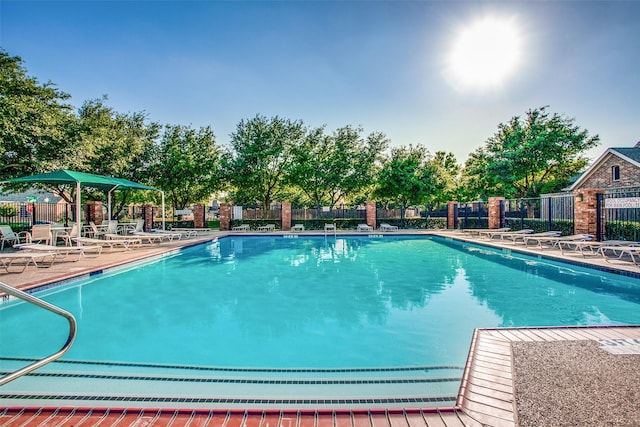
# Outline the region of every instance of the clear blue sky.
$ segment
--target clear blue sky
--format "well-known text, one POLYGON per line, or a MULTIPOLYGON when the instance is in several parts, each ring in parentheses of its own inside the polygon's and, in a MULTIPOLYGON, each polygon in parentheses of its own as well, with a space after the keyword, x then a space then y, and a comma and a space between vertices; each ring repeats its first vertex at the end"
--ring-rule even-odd
MULTIPOLYGON (((549 105, 549 110, 576 119, 577 125, 602 138, 601 146, 588 154, 594 159, 609 146, 630 146, 640 139, 640 1, 495 2, 433 1, 56 1, 0 1, 0 46, 11 55, 22 56, 29 74, 42 82, 50 81, 72 96, 71 103, 79 107, 84 101, 109 95, 108 105, 120 112, 146 111, 150 120, 162 123, 212 127, 220 144, 225 145, 239 121, 259 114, 301 120, 310 127, 326 125, 329 132, 347 124, 363 126, 365 133, 383 131, 395 145, 422 144, 432 152, 440 150, 453 152, 461 164, 497 130, 497 125, 532 108, 549 105), (452 72, 448 60, 460 33, 490 16, 494 23, 508 22, 518 32, 513 36, 498 35, 498 39, 518 39, 517 45, 501 50, 514 51, 519 59, 511 72, 490 86, 464 85, 452 72)), ((473 61, 464 68, 475 76, 473 61)), ((501 67, 488 73, 498 75, 501 67)))

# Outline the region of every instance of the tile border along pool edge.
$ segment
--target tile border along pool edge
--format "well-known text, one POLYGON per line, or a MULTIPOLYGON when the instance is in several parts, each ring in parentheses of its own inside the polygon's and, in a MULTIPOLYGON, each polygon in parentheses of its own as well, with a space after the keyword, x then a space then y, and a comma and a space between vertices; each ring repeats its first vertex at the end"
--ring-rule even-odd
MULTIPOLYGON (((620 326, 587 326, 520 328, 495 328, 474 330, 455 407, 430 408, 380 409, 363 410, 333 409, 311 411, 302 409, 297 411, 278 410, 280 414, 290 413, 297 417, 313 413, 316 420, 324 414, 332 419, 340 414, 376 414, 385 413, 390 426, 394 424, 389 417, 395 414, 401 414, 406 422, 410 416, 420 416, 426 425, 427 416, 436 416, 445 426, 458 426, 478 424, 513 426, 517 425, 517 415, 513 390, 513 380, 511 379, 511 394, 504 392, 500 382, 486 388, 487 393, 477 393, 478 388, 474 388, 474 383, 479 377, 480 383, 488 377, 475 365, 480 353, 484 352, 495 359, 492 366, 512 376, 512 361, 511 342, 523 340, 523 336, 533 341, 542 340, 546 341, 609 338, 640 338, 640 327, 632 325, 620 326)), ((133 259, 121 259, 104 266, 77 273, 69 273, 63 278, 57 277, 52 280, 42 280, 16 287, 34 292, 45 286, 59 285, 135 263, 150 261, 157 257, 163 257, 179 251, 183 248, 208 243, 216 239, 236 235, 231 233, 223 232, 216 235, 190 241, 158 251, 139 255, 133 259)), ((535 251, 478 242, 447 232, 428 232, 421 231, 414 233, 394 233, 393 236, 408 235, 413 236, 417 235, 432 236, 499 250, 509 250, 525 255, 538 257, 636 278, 640 278, 640 273, 614 267, 595 265, 586 261, 582 262, 535 251)), ((238 414, 244 418, 250 413, 268 413, 272 410, 247 409, 227 410, 227 420, 230 414, 238 414)), ((23 413, 27 407, 14 408, 1 406, 0 421, 5 413, 17 409, 19 413, 23 413)), ((162 411, 175 417, 182 409, 170 410, 158 409, 158 415, 162 411)), ((321 236, 324 234, 300 233, 298 235, 321 236)), ((363 236, 355 233, 338 233, 344 235, 363 236)), ((270 236, 287 236, 283 233, 275 233, 270 236)), ((109 411, 109 409, 95 407, 91 409, 109 411)), ((207 411, 189 410, 193 414, 207 411)), ((137 411, 141 414, 149 408, 137 411)), ((216 414, 225 411, 216 409, 216 414)), ((51 412, 58 413, 59 407, 51 412)), ((213 410, 208 413, 213 416, 213 410)))

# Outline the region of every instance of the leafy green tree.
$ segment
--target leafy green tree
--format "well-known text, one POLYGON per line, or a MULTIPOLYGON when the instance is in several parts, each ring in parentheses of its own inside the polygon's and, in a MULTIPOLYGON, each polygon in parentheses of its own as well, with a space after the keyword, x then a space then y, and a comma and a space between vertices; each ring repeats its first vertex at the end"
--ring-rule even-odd
POLYGON ((252 119, 242 121, 236 126, 236 131, 231 134, 230 149, 224 157, 225 176, 233 188, 231 198, 238 204, 251 205, 257 202, 262 206, 263 214, 266 215, 272 202, 278 200, 286 189, 287 183, 287 176, 286 172, 292 160, 292 147, 300 144, 306 132, 301 121, 293 121, 276 116, 269 119, 263 116, 258 115, 252 119))
POLYGON ((301 189, 311 204, 317 207, 326 204, 332 208, 341 199, 352 198, 371 184, 376 172, 376 165, 378 156, 388 143, 385 135, 372 133, 366 140, 360 136, 362 130, 347 126, 339 129, 331 135, 326 135, 323 128, 319 128, 309 131, 300 145, 292 147, 293 159, 288 173, 291 184, 301 189))
MULTIPOLYGON (((160 126, 156 123, 148 123, 146 114, 142 112, 125 114, 117 112, 105 105, 106 96, 101 99, 89 100, 83 104, 78 113, 82 142, 76 156, 70 162, 76 170, 118 177, 145 184, 149 184, 151 180, 151 167, 155 144, 160 132, 160 126)), ((139 191, 129 190, 120 190, 113 194, 118 197, 112 215, 116 218, 124 207, 134 200, 139 191)))
POLYGON ((435 207, 452 200, 457 200, 460 192, 460 186, 459 182, 461 173, 461 168, 456 159, 454 154, 441 151, 437 151, 431 161, 435 174, 433 180, 435 185, 429 198, 428 196, 426 201, 435 207))
POLYGON ((405 205, 417 205, 425 202, 433 185, 435 169, 434 165, 430 163, 430 155, 427 149, 422 145, 414 146, 410 145, 406 147, 400 147, 392 148, 390 155, 383 164, 382 168, 378 174, 376 188, 373 195, 385 204, 394 203, 405 205))
POLYGON ((214 134, 210 127, 202 127, 197 130, 188 127, 176 125, 167 125, 160 141, 155 151, 154 163, 151 169, 153 174, 152 182, 154 186, 165 191, 174 209, 183 209, 192 203, 206 201, 220 186, 219 166, 221 151, 216 142, 214 134))
MULTIPOLYGON (((524 118, 516 116, 507 123, 500 124, 496 133, 486 141, 485 147, 476 151, 466 164, 465 169, 468 184, 486 184, 486 195, 503 195, 507 197, 533 197, 545 192, 557 191, 568 183, 569 178, 580 172, 587 164, 588 160, 583 153, 599 143, 599 136, 589 136, 587 130, 582 130, 570 119, 557 114, 549 114, 544 107, 527 111, 524 118)), ((480 189, 471 187, 470 192, 481 193, 480 189)))
POLYGON ((74 151, 79 138, 73 107, 65 102, 70 96, 56 88, 52 82, 42 84, 32 77, 27 76, 27 72, 20 57, 10 55, 0 49, 0 180, 49 171, 60 167, 74 151))

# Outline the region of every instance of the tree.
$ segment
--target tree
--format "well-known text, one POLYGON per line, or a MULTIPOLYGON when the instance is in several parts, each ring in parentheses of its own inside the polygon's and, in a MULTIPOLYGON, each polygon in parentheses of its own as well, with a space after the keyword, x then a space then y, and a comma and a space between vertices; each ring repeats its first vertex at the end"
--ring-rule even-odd
POLYGON ((202 127, 198 130, 183 126, 175 125, 167 125, 160 142, 156 149, 154 161, 152 168, 154 186, 165 191, 174 209, 183 209, 192 203, 206 201, 219 187, 219 166, 221 151, 216 143, 214 134, 210 127, 202 127))
MULTIPOLYGON (((465 166, 465 173, 468 184, 479 184, 487 186, 485 196, 502 195, 508 197, 533 197, 545 192, 557 191, 567 184, 570 178, 581 171, 587 165, 588 159, 582 154, 587 150, 597 146, 599 142, 599 135, 589 136, 587 130, 582 130, 574 124, 574 119, 569 119, 557 114, 550 114, 544 107, 527 111, 524 120, 517 116, 512 118, 508 123, 498 125, 498 132, 488 139, 484 148, 478 149, 465 166)), ((482 193, 479 188, 470 188, 471 192, 482 193)))
MULTIPOLYGON (((125 114, 117 112, 104 104, 108 97, 86 101, 79 110, 78 115, 80 127, 81 143, 76 155, 70 162, 73 169, 93 173, 124 178, 136 182, 147 184, 151 182, 151 171, 153 151, 160 132, 160 125, 153 122, 147 123, 145 112, 140 112, 125 114)), ((134 190, 119 190, 117 194, 117 201, 111 214, 116 218, 121 210, 133 200, 134 190)))
POLYGON ((382 168, 378 174, 377 181, 377 186, 374 192, 375 197, 386 204, 390 203, 398 203, 404 205, 420 204, 427 198, 427 187, 424 175, 425 171, 424 167, 428 156, 428 151, 424 147, 419 145, 415 147, 411 145, 407 147, 402 147, 392 148, 389 158, 384 162, 382 168))
POLYGON ((291 151, 292 147, 300 144, 306 132, 301 121, 293 121, 276 116, 269 119, 263 116, 258 115, 251 120, 241 120, 231 135, 231 147, 224 157, 225 175, 227 179, 233 187, 231 196, 237 204, 253 204, 257 202, 261 204, 265 216, 269 210, 271 203, 279 198, 287 186, 287 177, 286 172, 292 160, 291 151))
POLYGON ((332 208, 338 200, 352 197, 364 188, 370 185, 376 172, 375 165, 380 152, 387 146, 387 138, 381 134, 371 134, 365 141, 360 137, 361 129, 354 129, 347 126, 337 130, 333 135, 326 135, 323 128, 319 128, 309 131, 300 145, 292 147, 293 159, 288 173, 290 183, 302 190, 311 204, 317 207, 323 204, 327 204, 332 208))
POLYGON ((49 171, 61 166, 74 151, 79 137, 73 107, 63 101, 69 99, 69 95, 55 88, 53 83, 40 84, 35 78, 27 76, 22 59, 0 50, 0 180, 49 171))

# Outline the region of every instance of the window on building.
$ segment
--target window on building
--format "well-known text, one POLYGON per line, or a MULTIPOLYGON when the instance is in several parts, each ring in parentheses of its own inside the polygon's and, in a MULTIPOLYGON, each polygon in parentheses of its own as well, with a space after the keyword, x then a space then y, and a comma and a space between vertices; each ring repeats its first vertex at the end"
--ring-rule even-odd
POLYGON ((612 169, 612 179, 614 182, 620 180, 620 167, 618 166, 613 166, 612 169))

